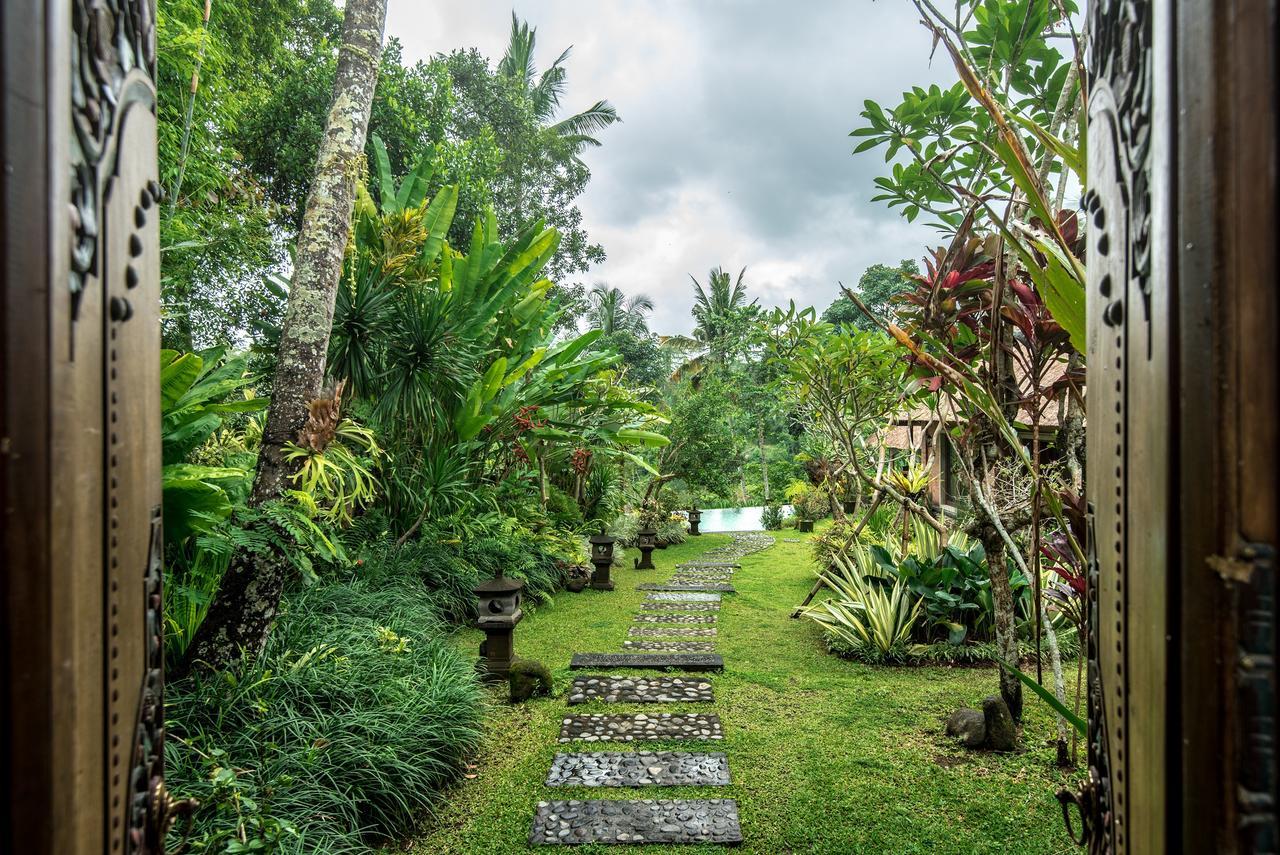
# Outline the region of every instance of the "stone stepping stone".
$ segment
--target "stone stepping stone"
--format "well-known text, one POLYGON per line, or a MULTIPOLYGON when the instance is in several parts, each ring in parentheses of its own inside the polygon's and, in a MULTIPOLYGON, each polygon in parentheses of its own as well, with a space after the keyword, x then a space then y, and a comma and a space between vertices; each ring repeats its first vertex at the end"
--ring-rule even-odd
POLYGON ((589 742, 621 742, 675 740, 722 740, 723 734, 718 715, 699 713, 657 713, 651 714, 586 714, 563 717, 559 743, 566 743, 578 740, 589 742))
POLYGON ((567 704, 575 705, 597 700, 609 703, 665 703, 688 702, 714 702, 712 684, 705 680, 677 677, 642 677, 596 676, 575 676, 568 694, 567 704))
POLYGON ((697 560, 678 564, 675 567, 682 569, 704 569, 709 568, 737 570, 742 566, 736 561, 697 560))
POLYGON ((677 638, 700 637, 715 637, 718 633, 716 627, 699 627, 637 626, 630 626, 627 635, 633 637, 656 637, 677 638))
POLYGON ((735 845, 743 843, 737 801, 730 799, 698 800, 610 800, 543 801, 538 803, 529 839, 530 845, 577 845, 589 843, 616 844, 714 844, 735 845))
POLYGON ((665 786, 723 786, 731 784, 727 758, 724 752, 701 753, 672 751, 646 752, 629 752, 558 753, 554 759, 545 784, 549 786, 622 787, 665 786))
POLYGON ((678 568, 674 573, 674 575, 685 577, 696 577, 700 578, 707 577, 728 579, 733 577, 734 572, 725 570, 707 569, 678 568))
POLYGON ((606 670, 622 668, 639 669, 669 669, 687 671, 723 671, 723 656, 715 654, 676 653, 672 654, 650 653, 575 653, 571 659, 570 670, 606 670))
POLYGON ((720 604, 716 602, 670 602, 660 601, 656 602, 646 601, 641 606, 642 610, 651 611, 678 612, 693 612, 720 611, 720 604))
POLYGON ((726 584, 732 581, 731 577, 722 575, 712 576, 689 576, 681 574, 676 574, 666 580, 666 584, 679 585, 687 585, 726 584))
POLYGON ((688 603, 692 602, 705 603, 715 603, 717 609, 722 598, 719 593, 679 592, 650 593, 646 598, 646 602, 673 602, 688 603))
POLYGON ((633 616, 633 622, 660 624, 716 624, 719 616, 715 614, 637 614, 633 616))
POLYGON ((637 590, 664 592, 709 592, 736 593, 736 589, 731 584, 719 583, 675 584, 648 583, 637 585, 637 590))
POLYGON ((713 642, 676 641, 641 640, 637 641, 624 641, 623 648, 629 651, 642 651, 689 652, 713 653, 716 649, 713 642))

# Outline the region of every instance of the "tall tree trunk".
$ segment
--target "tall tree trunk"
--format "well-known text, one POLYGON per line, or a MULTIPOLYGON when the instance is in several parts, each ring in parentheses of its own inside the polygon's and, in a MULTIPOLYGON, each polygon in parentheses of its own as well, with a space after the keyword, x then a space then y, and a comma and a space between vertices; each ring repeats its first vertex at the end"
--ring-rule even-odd
MULTIPOLYGON (((994 608, 996 644, 1001 659, 1011 665, 1018 665, 1020 659, 1015 621, 1015 607, 1008 569, 1004 541, 994 524, 988 520, 981 526, 981 538, 986 554, 994 608)), ((1016 675, 1002 666, 999 671, 1000 691, 1015 721, 1020 721, 1022 714, 1022 686, 1016 675)))
MULTIPOLYGON (((320 147, 297 246, 294 272, 256 476, 250 502, 255 505, 280 497, 289 472, 283 454, 285 444, 295 439, 307 420, 309 402, 320 396, 337 289, 351 221, 358 163, 364 147, 381 54, 387 0, 347 0, 332 103, 320 147)), ((189 647, 183 670, 193 664, 212 670, 222 668, 242 653, 253 656, 261 651, 276 615, 288 568, 283 557, 266 558, 239 551, 234 557, 207 615, 189 647)))

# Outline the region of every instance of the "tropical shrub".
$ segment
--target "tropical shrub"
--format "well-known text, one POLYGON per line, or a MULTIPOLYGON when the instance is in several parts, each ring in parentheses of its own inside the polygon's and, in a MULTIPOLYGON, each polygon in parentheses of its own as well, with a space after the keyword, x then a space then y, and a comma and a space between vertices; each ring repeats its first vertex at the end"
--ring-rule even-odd
POLYGON ((921 613, 921 603, 900 580, 890 586, 879 585, 865 578, 857 568, 841 556, 836 556, 834 568, 823 574, 824 581, 836 594, 835 599, 828 599, 806 609, 803 614, 818 623, 827 633, 840 639, 851 648, 861 651, 865 657, 885 662, 900 661, 906 654, 912 631, 921 613))
POLYGON ((657 531, 658 537, 660 542, 664 541, 669 544, 676 544, 683 543, 687 538, 687 520, 680 514, 668 514, 667 518, 658 522, 657 531))
POLYGON ((381 843, 406 839, 429 817, 442 787, 460 775, 463 758, 477 747, 482 733, 483 705, 471 661, 449 642, 444 627, 421 589, 409 580, 333 580, 286 597, 283 616, 263 655, 215 676, 182 678, 167 686, 167 779, 175 791, 200 799, 192 830, 192 849, 198 852, 366 853, 381 843))
POLYGON ((266 408, 266 400, 245 393, 252 379, 248 374, 246 355, 227 356, 225 347, 183 354, 170 350, 161 350, 161 421, 163 494, 166 543, 177 544, 231 516, 234 500, 247 493, 252 467, 252 455, 239 461, 248 465, 227 465, 226 459, 214 459, 208 462, 193 462, 189 459, 202 445, 215 440, 228 415, 258 412, 266 408))
POLYGON ((763 508, 761 518, 763 527, 767 530, 774 531, 782 529, 785 515, 781 505, 777 503, 770 503, 763 508))

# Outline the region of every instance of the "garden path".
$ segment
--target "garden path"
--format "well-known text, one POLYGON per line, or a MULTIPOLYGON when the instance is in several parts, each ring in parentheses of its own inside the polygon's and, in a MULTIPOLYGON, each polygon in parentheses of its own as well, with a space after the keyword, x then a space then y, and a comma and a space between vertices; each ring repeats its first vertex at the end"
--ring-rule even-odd
MULTIPOLYGON (((640 668, 699 673, 723 671, 723 659, 714 652, 722 594, 735 592, 730 582, 741 557, 771 546, 775 540, 766 534, 735 534, 730 544, 706 551, 703 558, 678 565, 676 573, 664 585, 643 584, 636 587, 651 592, 628 628, 623 653, 575 653, 570 667, 576 670, 640 668)), ((538 803, 529 840, 535 845, 678 843, 739 844, 743 842, 736 799, 645 799, 627 800, 545 800, 538 803)), ((624 752, 592 751, 556 754, 546 781, 547 786, 621 787, 724 786, 731 782, 726 752, 675 750, 636 750, 624 752)), ((567 715, 562 719, 559 742, 599 745, 642 742, 710 743, 724 738, 720 720, 716 713, 682 712, 567 715)), ((664 676, 587 675, 575 677, 567 699, 570 706, 589 702, 686 704, 714 702, 714 690, 709 676, 664 676)))

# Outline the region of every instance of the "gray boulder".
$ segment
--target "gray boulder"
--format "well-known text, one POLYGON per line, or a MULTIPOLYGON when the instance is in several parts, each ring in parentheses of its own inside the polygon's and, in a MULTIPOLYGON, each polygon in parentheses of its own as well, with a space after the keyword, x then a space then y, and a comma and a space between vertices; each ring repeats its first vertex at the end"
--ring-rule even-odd
POLYGON ((994 751, 1009 752, 1015 750, 1017 743, 1016 725, 1004 700, 998 696, 990 696, 983 700, 983 712, 986 728, 986 747, 994 751))
POLYGON ((946 724, 946 734, 959 740, 961 744, 968 748, 979 748, 985 743, 987 734, 986 720, 983 713, 972 709, 962 708, 952 713, 948 718, 946 724))

